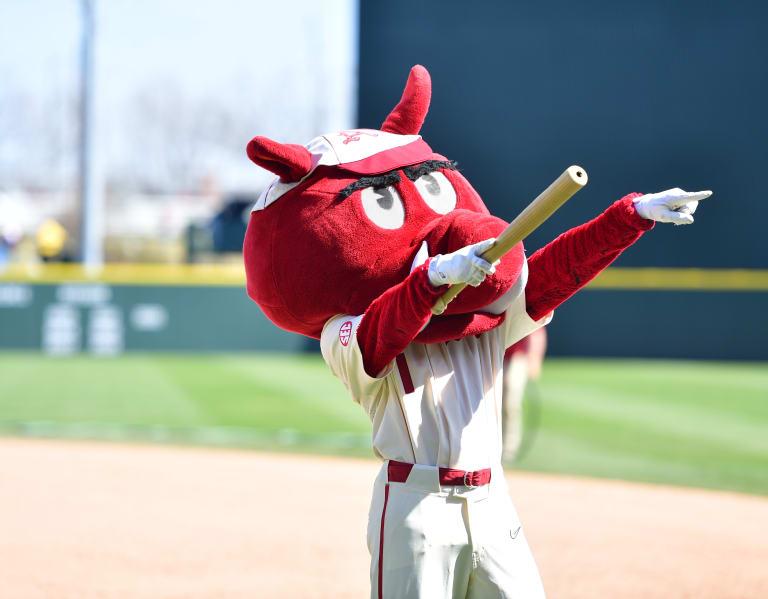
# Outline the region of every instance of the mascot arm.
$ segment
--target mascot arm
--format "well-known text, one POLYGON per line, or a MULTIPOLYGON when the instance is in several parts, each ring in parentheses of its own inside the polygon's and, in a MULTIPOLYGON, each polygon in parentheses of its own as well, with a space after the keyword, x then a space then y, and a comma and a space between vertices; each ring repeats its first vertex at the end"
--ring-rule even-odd
POLYGON ((536 252, 528 259, 529 277, 526 287, 526 309, 532 320, 538 320, 548 314, 590 281, 619 256, 622 251, 633 243, 646 231, 654 227, 654 221, 643 218, 636 211, 633 200, 643 194, 629 194, 616 202, 598 217, 563 234, 536 252))
POLYGON ((430 283, 428 271, 429 261, 415 268, 405 280, 389 289, 374 300, 366 310, 357 330, 357 342, 362 355, 364 369, 369 376, 376 377, 414 340, 419 332, 429 321, 432 314, 431 309, 437 300, 445 291, 446 285, 435 287, 430 283))

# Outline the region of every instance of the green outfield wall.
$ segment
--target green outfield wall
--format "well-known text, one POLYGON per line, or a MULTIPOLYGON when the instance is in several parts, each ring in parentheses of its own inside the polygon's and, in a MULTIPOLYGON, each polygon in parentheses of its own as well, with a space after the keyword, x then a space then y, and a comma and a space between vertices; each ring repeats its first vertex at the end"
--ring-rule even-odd
POLYGON ((304 339, 276 328, 246 296, 241 270, 232 271, 229 267, 201 266, 116 265, 107 267, 95 276, 89 276, 76 265, 54 265, 33 271, 17 270, 0 275, 0 349, 37 349, 56 354, 66 354, 83 351, 109 355, 128 350, 196 351, 223 350, 255 350, 298 351, 306 345, 304 339))
MULTIPOLYGON (((129 351, 301 351, 318 346, 305 338, 285 332, 272 325, 245 293, 245 281, 241 266, 203 265, 138 265, 110 265, 92 274, 75 265, 52 265, 9 269, 0 275, 0 349, 39 350, 54 354, 85 352, 108 355, 129 351)), ((741 269, 686 269, 610 268, 558 309, 549 331, 550 355, 768 360, 768 271, 741 269)))

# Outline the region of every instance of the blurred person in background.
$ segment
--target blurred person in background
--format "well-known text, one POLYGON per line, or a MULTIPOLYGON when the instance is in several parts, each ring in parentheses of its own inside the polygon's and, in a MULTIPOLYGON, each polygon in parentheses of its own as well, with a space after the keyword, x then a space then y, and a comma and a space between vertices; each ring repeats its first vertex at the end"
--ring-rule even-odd
POLYGON ((249 195, 234 195, 226 200, 225 204, 216 214, 211 221, 210 226, 214 252, 238 252, 238 257, 242 251, 243 243, 251 208, 255 203, 257 198, 249 195))
POLYGON ((0 268, 10 261, 13 248, 17 245, 23 236, 23 230, 19 224, 12 222, 2 222, 0 225, 0 268))
POLYGON ((36 244, 38 256, 45 262, 60 260, 64 259, 64 249, 69 236, 66 230, 57 220, 49 218, 43 221, 38 228, 36 234, 36 244))
POLYGON ((546 352, 547 339, 544 326, 508 348, 504 357, 504 379, 502 409, 502 440, 503 446, 502 461, 511 463, 516 460, 520 452, 524 432, 523 419, 523 401, 528 380, 536 381, 540 377, 543 360, 546 352))

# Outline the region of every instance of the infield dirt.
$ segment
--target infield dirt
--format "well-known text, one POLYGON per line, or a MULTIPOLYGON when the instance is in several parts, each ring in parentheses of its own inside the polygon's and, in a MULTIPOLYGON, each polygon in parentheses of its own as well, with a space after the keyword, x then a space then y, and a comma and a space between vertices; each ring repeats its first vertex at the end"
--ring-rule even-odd
MULTIPOLYGON (((190 448, 115 445, 99 443, 0 439, 0 595, 9 599, 169 598, 182 599, 287 598, 359 598, 368 596, 368 555, 364 540, 370 491, 379 465, 375 461, 190 448)), ((572 477, 514 473, 508 475, 512 493, 550 598, 689 598, 735 599, 768 597, 768 499, 762 497, 572 477)))

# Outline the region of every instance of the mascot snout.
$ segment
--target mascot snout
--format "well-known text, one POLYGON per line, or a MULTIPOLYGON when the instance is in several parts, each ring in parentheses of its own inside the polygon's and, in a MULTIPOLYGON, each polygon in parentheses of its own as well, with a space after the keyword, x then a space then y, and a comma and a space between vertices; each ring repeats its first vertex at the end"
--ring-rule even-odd
MULTIPOLYGON (((430 255, 447 254, 464 247, 499 235, 507 225, 505 221, 497 217, 464 209, 457 209, 430 223, 420 232, 417 245, 426 242, 430 255)), ((521 272, 525 258, 522 242, 504 256, 496 268, 495 274, 489 275, 479 287, 467 287, 448 307, 444 315, 452 315, 480 311, 506 293, 517 280, 521 272)))

